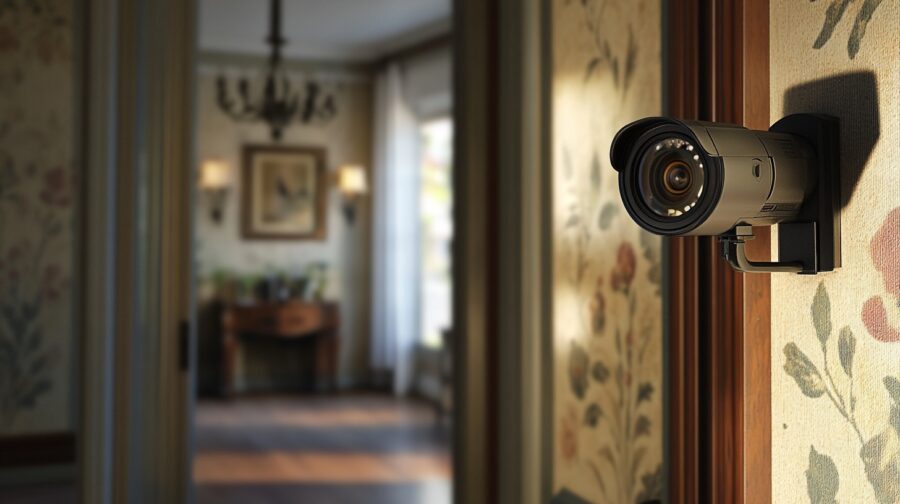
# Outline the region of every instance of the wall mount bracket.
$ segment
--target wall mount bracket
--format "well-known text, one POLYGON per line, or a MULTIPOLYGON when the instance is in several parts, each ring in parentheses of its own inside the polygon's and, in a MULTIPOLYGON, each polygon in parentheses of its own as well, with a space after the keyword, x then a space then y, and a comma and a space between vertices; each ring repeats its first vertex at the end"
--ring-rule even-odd
POLYGON ((722 245, 722 253, 727 262, 735 269, 742 272, 788 272, 807 274, 829 271, 841 266, 841 232, 839 123, 836 117, 817 114, 794 114, 781 119, 772 126, 769 131, 788 134, 804 139, 814 148, 817 156, 815 185, 805 200, 796 219, 778 225, 778 260, 774 262, 758 262, 750 260, 746 255, 745 244, 754 237, 751 226, 739 225, 718 238, 722 245))

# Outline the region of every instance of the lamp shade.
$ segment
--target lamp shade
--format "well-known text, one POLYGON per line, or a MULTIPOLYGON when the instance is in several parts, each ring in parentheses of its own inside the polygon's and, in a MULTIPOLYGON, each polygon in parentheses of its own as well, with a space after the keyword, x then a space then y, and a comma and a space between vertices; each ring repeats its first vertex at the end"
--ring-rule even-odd
POLYGON ((345 165, 339 168, 338 175, 338 188, 341 193, 348 196, 353 196, 368 193, 368 187, 367 174, 364 167, 357 165, 345 165))
POLYGON ((228 164, 222 160, 218 159, 207 159, 201 164, 199 185, 201 189, 208 190, 223 189, 229 187, 231 182, 230 177, 230 169, 228 164))

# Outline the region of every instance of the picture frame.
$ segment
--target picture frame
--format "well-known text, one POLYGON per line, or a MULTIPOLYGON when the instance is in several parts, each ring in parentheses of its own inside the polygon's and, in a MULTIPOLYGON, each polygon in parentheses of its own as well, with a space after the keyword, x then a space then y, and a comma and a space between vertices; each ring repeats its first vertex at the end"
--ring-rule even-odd
POLYGON ((327 207, 326 152, 324 148, 304 146, 245 145, 241 156, 243 161, 241 206, 242 236, 246 239, 285 240, 322 240, 326 238, 327 207))

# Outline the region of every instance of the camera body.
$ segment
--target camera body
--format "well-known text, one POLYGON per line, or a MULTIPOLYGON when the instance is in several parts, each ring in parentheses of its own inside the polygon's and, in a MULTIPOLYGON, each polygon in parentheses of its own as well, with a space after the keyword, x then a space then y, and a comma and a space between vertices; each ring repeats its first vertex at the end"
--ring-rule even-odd
POLYGON ((823 240, 839 241, 837 120, 826 116, 800 114, 785 118, 767 131, 756 131, 729 124, 650 117, 627 124, 615 136, 610 151, 611 165, 618 171, 620 193, 627 212, 644 229, 659 235, 716 235, 722 237, 724 256, 738 269, 745 271, 789 271, 813 273, 832 269, 840 264, 839 245, 822 247, 823 240), (769 226, 779 224, 792 233, 779 251, 779 263, 753 263, 743 255, 743 243, 752 237, 752 226, 769 226))

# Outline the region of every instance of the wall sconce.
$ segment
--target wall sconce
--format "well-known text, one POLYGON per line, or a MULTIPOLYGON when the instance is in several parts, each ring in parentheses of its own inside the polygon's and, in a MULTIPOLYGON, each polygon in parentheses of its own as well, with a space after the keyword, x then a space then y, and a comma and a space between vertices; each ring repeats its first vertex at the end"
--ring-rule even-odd
POLYGON ((352 225, 355 219, 356 204, 360 197, 368 192, 368 187, 367 174, 364 167, 357 165, 344 165, 339 168, 337 184, 339 191, 344 199, 343 211, 347 223, 352 225))
POLYGON ((221 223, 222 219, 225 202, 231 185, 229 164, 219 159, 210 159, 204 161, 201 165, 199 187, 207 201, 211 220, 217 224, 221 223))

